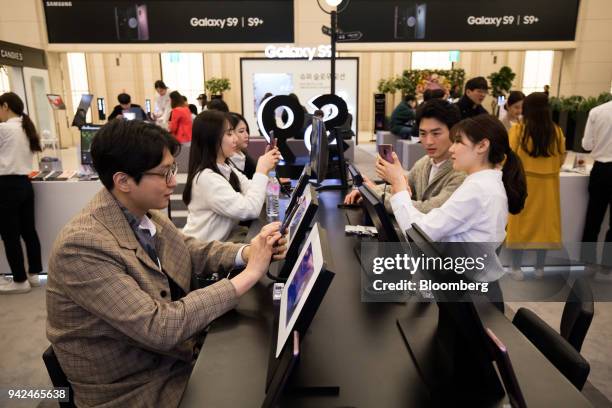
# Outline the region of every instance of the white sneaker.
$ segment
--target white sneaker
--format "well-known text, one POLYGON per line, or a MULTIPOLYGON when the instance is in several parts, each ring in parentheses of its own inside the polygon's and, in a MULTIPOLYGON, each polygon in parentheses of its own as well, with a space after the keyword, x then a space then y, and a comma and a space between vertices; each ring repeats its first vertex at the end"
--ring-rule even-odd
POLYGON ((521 268, 520 267, 516 268, 512 267, 514 268, 511 268, 510 275, 513 280, 519 281, 523 281, 525 278, 525 276, 521 268))
POLYGON ((30 283, 27 281, 16 283, 15 281, 5 285, 0 286, 0 294, 9 294, 26 293, 30 291, 31 289, 30 283))
POLYGON ((28 282, 30 283, 31 287, 40 287, 41 284, 40 283, 39 275, 37 274, 28 274, 27 277, 28 282))
POLYGON ((1 276, 0 279, 0 286, 6 285, 12 282, 12 278, 9 276, 1 276))

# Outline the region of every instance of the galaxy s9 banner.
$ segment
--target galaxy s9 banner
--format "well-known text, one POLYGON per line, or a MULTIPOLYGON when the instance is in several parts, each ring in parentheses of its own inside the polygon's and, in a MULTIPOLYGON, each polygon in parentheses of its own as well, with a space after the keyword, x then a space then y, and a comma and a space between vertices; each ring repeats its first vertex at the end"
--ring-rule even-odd
POLYGON ((294 2, 290 0, 178 0, 117 1, 107 0, 89 0, 51 1, 43 0, 49 43, 290 43, 294 41, 294 2))
POLYGON ((339 9, 347 6, 338 16, 338 27, 345 32, 362 32, 359 42, 482 42, 505 41, 573 41, 575 37, 579 0, 514 0, 510 1, 486 0, 352 0, 348 3, 344 0, 339 9))

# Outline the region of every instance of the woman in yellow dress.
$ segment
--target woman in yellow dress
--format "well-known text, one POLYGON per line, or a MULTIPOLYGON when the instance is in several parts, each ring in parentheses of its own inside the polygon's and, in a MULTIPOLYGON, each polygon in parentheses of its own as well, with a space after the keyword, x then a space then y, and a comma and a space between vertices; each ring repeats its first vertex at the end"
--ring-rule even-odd
POLYGON ((522 280, 521 264, 523 249, 535 249, 537 253, 535 273, 537 278, 543 276, 543 271, 547 249, 560 249, 562 238, 560 210, 559 174, 565 153, 565 140, 562 130, 552 122, 548 98, 545 93, 535 92, 526 97, 523 103, 523 121, 512 126, 509 132, 510 147, 520 158, 523 164, 527 180, 527 188, 528 194, 524 209, 518 214, 509 216, 506 244, 508 248, 514 249, 512 267, 513 276, 522 280))

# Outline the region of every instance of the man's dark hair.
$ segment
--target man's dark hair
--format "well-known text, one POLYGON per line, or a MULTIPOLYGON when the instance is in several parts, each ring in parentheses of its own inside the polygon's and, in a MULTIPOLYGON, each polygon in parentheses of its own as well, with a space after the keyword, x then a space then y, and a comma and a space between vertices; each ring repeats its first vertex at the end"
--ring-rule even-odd
POLYGON ((143 173, 157 166, 162 162, 164 149, 168 149, 174 157, 180 152, 180 143, 167 131, 156 125, 140 121, 130 121, 114 120, 109 122, 100 129, 92 141, 91 150, 93 165, 105 187, 110 191, 114 186, 113 175, 118 172, 124 172, 133 178, 138 185, 143 173))
POLYGON ((120 93, 122 94, 119 94, 117 99, 120 104, 129 104, 131 103, 131 99, 130 95, 125 93, 120 93))
POLYGON ((446 94, 444 90, 442 89, 429 89, 424 92, 423 97, 424 102, 426 102, 433 99, 442 99, 444 98, 446 94))
POLYGON ((229 108, 227 104, 221 99, 220 98, 217 98, 210 100, 207 105, 207 109, 210 110, 215 110, 227 113, 229 113, 229 108))
POLYGON ((457 106, 447 101, 440 99, 432 99, 422 104, 417 110, 416 115, 416 122, 418 126, 423 118, 433 118, 446 125, 450 131, 450 129, 461 120, 461 114, 457 106))
POLYGON ((163 81, 161 80, 157 80, 156 82, 155 80, 154 87, 156 89, 167 89, 167 87, 163 81))
POLYGON ((406 96, 405 94, 404 101, 406 103, 408 103, 412 101, 417 101, 417 99, 415 95, 413 94, 407 94, 406 96))
POLYGON ((485 78, 481 76, 473 78, 472 78, 466 82, 465 89, 466 90, 475 90, 477 89, 488 90, 488 84, 486 78, 485 78))

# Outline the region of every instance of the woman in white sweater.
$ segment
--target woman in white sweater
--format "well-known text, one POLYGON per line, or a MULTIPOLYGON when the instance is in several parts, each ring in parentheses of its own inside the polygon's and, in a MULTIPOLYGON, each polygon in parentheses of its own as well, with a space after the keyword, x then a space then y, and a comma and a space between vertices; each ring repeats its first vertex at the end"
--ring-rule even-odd
POLYGON ((265 199, 269 171, 274 168, 280 157, 278 149, 272 149, 260 157, 257 163, 256 171, 251 180, 231 167, 228 160, 236 151, 237 139, 226 113, 212 110, 208 110, 199 114, 194 121, 193 126, 188 175, 183 197, 189 212, 186 224, 183 231, 188 235, 204 240, 227 240, 239 222, 254 219, 260 215, 265 199))

